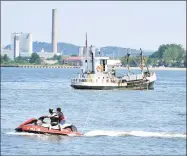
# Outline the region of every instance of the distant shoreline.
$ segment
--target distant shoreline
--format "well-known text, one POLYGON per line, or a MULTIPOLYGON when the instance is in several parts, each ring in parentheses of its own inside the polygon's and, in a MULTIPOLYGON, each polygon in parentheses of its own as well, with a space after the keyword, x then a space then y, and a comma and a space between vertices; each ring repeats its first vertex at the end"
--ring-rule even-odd
MULTIPOLYGON (((152 70, 186 70, 186 68, 182 68, 172 67, 173 68, 167 67, 152 67, 147 69, 152 70)), ((131 70, 140 70, 140 68, 138 67, 130 67, 131 70)), ((127 69, 127 67, 118 67, 115 69, 127 69)), ((146 68, 147 67, 143 68, 146 69, 146 68)))
MULTIPOLYGON (((80 68, 80 66, 72 66, 56 65, 0 65, 0 67, 10 67, 25 68, 80 68)), ((186 68, 181 68, 173 67, 175 68, 171 67, 173 68, 167 67, 151 67, 153 68, 149 68, 149 70, 186 70, 186 68)), ((130 67, 131 70, 140 70, 140 68, 138 67, 130 67)), ((127 69, 127 67, 116 67, 116 69, 127 69)), ((146 69, 145 67, 144 69, 146 69)))
POLYGON ((81 68, 78 66, 71 66, 57 65, 1 65, 0 67, 8 67, 23 68, 81 68))

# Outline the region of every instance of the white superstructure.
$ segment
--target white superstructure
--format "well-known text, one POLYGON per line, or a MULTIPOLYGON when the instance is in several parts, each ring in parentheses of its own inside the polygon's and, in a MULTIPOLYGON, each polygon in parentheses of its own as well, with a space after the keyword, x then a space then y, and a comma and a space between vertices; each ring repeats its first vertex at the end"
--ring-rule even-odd
POLYGON ((14 52, 14 58, 18 57, 20 54, 20 47, 19 36, 16 36, 15 34, 14 39, 14 47, 13 52, 14 50, 13 54, 14 52))

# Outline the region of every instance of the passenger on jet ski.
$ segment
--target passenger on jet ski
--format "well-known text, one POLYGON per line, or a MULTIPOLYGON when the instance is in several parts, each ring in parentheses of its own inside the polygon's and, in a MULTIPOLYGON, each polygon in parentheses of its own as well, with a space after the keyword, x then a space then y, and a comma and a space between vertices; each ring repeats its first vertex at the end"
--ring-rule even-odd
POLYGON ((59 117, 56 112, 55 113, 51 107, 49 110, 50 115, 46 116, 42 116, 45 118, 50 118, 50 120, 51 120, 49 129, 51 129, 51 126, 55 126, 58 125, 59 121, 59 117))
POLYGON ((63 124, 65 124, 65 118, 61 110, 61 108, 57 108, 57 110, 56 108, 57 114, 59 118, 59 129, 62 131, 63 128, 62 127, 63 124))

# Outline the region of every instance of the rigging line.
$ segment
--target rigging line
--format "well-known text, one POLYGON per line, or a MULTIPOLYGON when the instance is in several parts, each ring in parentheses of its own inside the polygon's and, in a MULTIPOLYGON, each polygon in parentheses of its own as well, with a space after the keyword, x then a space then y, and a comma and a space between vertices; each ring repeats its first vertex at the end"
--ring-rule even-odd
MULTIPOLYGON (((82 133, 81 131, 82 135, 87 124, 87 122, 90 116, 91 112, 92 109, 94 108, 95 104, 94 102, 92 106, 92 107, 90 110, 85 122, 83 128, 82 129, 82 133)), ((96 102, 96 104, 97 104, 97 103, 96 102)))
POLYGON ((136 64, 138 66, 141 68, 141 67, 132 57, 132 59, 136 64))
POLYGON ((143 57, 144 62, 146 66, 148 73, 149 71, 148 66, 148 62, 147 64, 148 61, 145 61, 145 57, 143 57))

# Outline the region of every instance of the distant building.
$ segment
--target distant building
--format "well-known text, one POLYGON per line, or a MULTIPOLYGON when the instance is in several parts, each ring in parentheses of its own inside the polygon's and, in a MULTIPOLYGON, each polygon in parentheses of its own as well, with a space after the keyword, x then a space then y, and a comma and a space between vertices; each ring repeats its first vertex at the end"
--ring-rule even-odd
POLYGON ((81 66, 82 64, 82 57, 78 56, 80 57, 69 57, 62 60, 62 64, 70 65, 77 66, 81 66))
POLYGON ((108 61, 107 59, 107 63, 108 67, 117 66, 115 67, 120 67, 122 65, 121 60, 116 59, 118 60, 113 59, 109 59, 108 61))
POLYGON ((14 38, 14 45, 13 54, 14 58, 18 57, 20 54, 20 47, 19 42, 20 44, 19 40, 19 36, 15 35, 14 38))
POLYGON ((24 56, 22 57, 31 56, 33 47, 32 42, 32 34, 30 33, 12 33, 11 36, 11 49, 14 54, 15 52, 15 44, 18 44, 19 41, 19 45, 16 46, 17 50, 16 48, 17 52, 16 50, 17 53, 13 56, 15 56, 14 58, 18 56, 24 56), (15 40, 15 36, 16 38, 16 43, 15 40), (19 50, 19 55, 18 53, 19 50))
POLYGON ((58 63, 58 60, 43 60, 43 63, 46 64, 50 64, 50 65, 58 63))
MULTIPOLYGON (((83 57, 78 56, 74 57, 69 57, 62 60, 62 64, 64 64, 76 66, 82 66, 82 59, 86 58, 84 57, 86 56, 83 57)), ((122 65, 121 60, 119 60, 109 59, 108 61, 107 59, 107 64, 109 68, 113 66, 120 67, 122 65)))
POLYGON ((37 53, 40 57, 41 58, 45 59, 50 58, 51 58, 55 55, 58 55, 56 56, 60 55, 60 53, 46 52, 37 52, 37 53))
POLYGON ((79 47, 79 55, 80 57, 83 56, 84 47, 79 47))
POLYGON ((94 56, 95 56, 96 48, 95 46, 92 46, 92 49, 89 45, 87 48, 87 53, 86 51, 86 47, 84 46, 80 47, 79 48, 79 56, 86 56, 84 57, 89 56, 87 57, 91 56, 91 53, 90 52, 92 51, 94 56))

